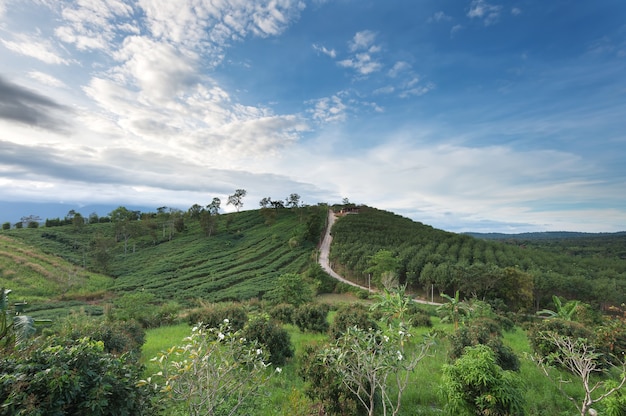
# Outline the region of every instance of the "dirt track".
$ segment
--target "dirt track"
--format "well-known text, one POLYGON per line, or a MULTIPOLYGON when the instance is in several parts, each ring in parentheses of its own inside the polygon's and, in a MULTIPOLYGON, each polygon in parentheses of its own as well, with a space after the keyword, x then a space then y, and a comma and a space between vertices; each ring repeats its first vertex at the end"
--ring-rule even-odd
MULTIPOLYGON (((328 219, 325 234, 320 247, 319 264, 330 276, 346 284, 366 290, 368 290, 368 288, 348 280, 342 277, 331 268, 329 257, 330 246, 332 241, 331 229, 336 219, 336 217, 333 211, 329 209, 328 214, 328 219)), ((437 305, 441 305, 440 303, 432 302, 426 300, 414 298, 413 301, 423 304, 437 305)), ((357 213, 352 215, 358 215, 357 213)), ((376 291, 374 288, 372 291, 376 291)))

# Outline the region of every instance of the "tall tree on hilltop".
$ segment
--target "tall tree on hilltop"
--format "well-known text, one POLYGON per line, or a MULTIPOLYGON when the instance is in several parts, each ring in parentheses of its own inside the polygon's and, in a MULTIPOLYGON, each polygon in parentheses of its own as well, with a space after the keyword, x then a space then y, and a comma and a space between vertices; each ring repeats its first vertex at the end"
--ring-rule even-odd
POLYGON ((233 195, 229 195, 227 205, 234 205, 238 213, 243 204, 243 197, 245 197, 247 193, 248 192, 244 189, 237 189, 233 195))

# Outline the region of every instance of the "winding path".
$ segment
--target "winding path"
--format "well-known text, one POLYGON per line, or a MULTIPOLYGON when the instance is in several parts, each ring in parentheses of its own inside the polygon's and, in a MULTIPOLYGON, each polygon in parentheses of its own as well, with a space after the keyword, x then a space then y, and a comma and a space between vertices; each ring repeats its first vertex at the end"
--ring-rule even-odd
MULTIPOLYGON (((368 290, 368 288, 346 279, 334 271, 331 267, 329 259, 329 253, 332 240, 331 230, 336 218, 336 216, 333 211, 329 209, 328 214, 328 219, 325 233, 320 247, 319 264, 329 275, 343 283, 366 290, 368 290)), ((440 303, 427 301, 422 299, 413 298, 413 301, 421 304, 436 305, 441 305, 440 303)), ((376 289, 371 289, 371 291, 376 292, 376 289)))

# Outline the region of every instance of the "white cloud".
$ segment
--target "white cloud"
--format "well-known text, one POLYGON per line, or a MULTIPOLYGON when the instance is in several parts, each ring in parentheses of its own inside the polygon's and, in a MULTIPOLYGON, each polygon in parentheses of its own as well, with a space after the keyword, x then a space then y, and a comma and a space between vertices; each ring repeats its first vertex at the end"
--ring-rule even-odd
POLYGON ((502 6, 498 5, 493 5, 488 3, 484 0, 472 0, 470 4, 470 8, 467 14, 468 17, 472 18, 477 18, 483 20, 485 27, 495 23, 499 19, 502 8, 502 6))
POLYGON ((407 71, 411 69, 411 65, 408 63, 404 61, 399 61, 395 63, 393 67, 389 70, 388 75, 392 77, 395 77, 402 72, 407 71))
POLYGON ((61 13, 63 24, 55 29, 55 35, 62 41, 69 44, 74 44, 78 50, 107 50, 111 41, 116 37, 116 30, 135 32, 139 30, 123 19, 131 18, 133 11, 133 7, 119 0, 83 0, 73 4, 63 6, 61 13))
POLYGON ((337 62, 339 66, 353 69, 362 76, 365 76, 381 70, 383 66, 373 55, 383 50, 379 45, 374 44, 376 33, 368 30, 364 30, 356 33, 352 39, 348 42, 349 50, 354 54, 337 62))
POLYGON ((12 41, 1 39, 2 44, 8 49, 14 52, 37 59, 45 63, 57 65, 69 65, 71 61, 61 57, 54 44, 49 40, 23 34, 15 35, 16 40, 12 41))
POLYGON ((430 18, 429 16, 428 22, 437 22, 448 21, 452 20, 451 16, 446 15, 443 11, 439 11, 434 13, 430 18))
POLYGON ((431 91, 435 88, 435 83, 427 83, 426 85, 418 86, 411 86, 401 92, 399 96, 402 98, 406 98, 412 96, 421 96, 426 94, 431 91))
POLYGON ((363 75, 367 75, 378 71, 382 68, 382 64, 372 58, 370 54, 364 53, 358 53, 352 58, 345 59, 338 62, 339 65, 343 67, 355 69, 359 73, 363 75))
POLYGON ((115 52, 113 56, 123 64, 111 71, 122 78, 128 84, 135 85, 141 89, 142 96, 154 104, 175 99, 179 94, 183 94, 189 86, 193 85, 197 81, 196 68, 197 55, 179 50, 168 44, 155 41, 146 37, 136 36, 129 36, 125 40, 123 45, 119 51, 115 52))
POLYGON ((522 11, 521 9, 517 7, 513 7, 511 10, 511 14, 515 16, 519 15, 523 12, 522 11))
POLYGON ((66 87, 66 85, 60 80, 48 74, 38 71, 31 71, 27 73, 28 77, 40 83, 48 86, 57 87, 66 87))
POLYGON ((382 94, 390 94, 394 92, 396 90, 394 86, 389 85, 387 86, 375 89, 373 92, 375 95, 382 94))
POLYGON ((336 51, 333 49, 328 49, 325 47, 320 45, 314 44, 312 45, 313 49, 326 55, 334 59, 337 55, 336 51))
POLYGON ((459 31, 463 29, 463 26, 459 24, 457 24, 452 27, 450 31, 450 36, 452 37, 459 31))
POLYGON ((339 95, 333 95, 333 96, 311 101, 314 105, 313 109, 309 110, 313 118, 319 122, 327 123, 332 122, 345 121, 346 117, 346 111, 347 107, 343 102, 339 95))
POLYGON ((356 33, 353 38, 349 43, 349 47, 351 52, 355 52, 361 50, 366 50, 373 46, 373 43, 376 37, 376 33, 372 31, 368 30, 364 30, 356 33))
POLYGON ((163 2, 159 0, 140 0, 139 4, 146 14, 148 27, 153 36, 176 44, 180 44, 189 47, 198 47, 205 52, 211 52, 219 56, 222 49, 234 41, 240 40, 249 35, 264 37, 277 35, 283 32, 292 22, 298 18, 301 11, 305 8, 305 4, 299 0, 240 1, 230 2, 219 1, 211 2, 198 2, 194 0, 183 0, 163 2))
MULTIPOLYGON (((307 183, 309 177, 315 177, 319 186, 332 190, 334 195, 349 197, 352 202, 367 204, 401 213, 410 213, 411 217, 428 224, 461 227, 462 222, 466 224, 465 230, 474 229, 484 221, 489 220, 509 225, 512 218, 526 226, 526 230, 532 227, 542 230, 582 229, 575 224, 574 216, 563 211, 535 211, 532 204, 569 199, 574 193, 584 200, 592 200, 605 194, 607 189, 601 189, 598 183, 579 180, 580 175, 593 171, 594 167, 575 155, 564 152, 545 150, 516 151, 506 146, 471 147, 451 144, 452 140, 430 144, 428 127, 402 132, 392 132, 376 141, 381 144, 361 151, 352 147, 347 154, 339 155, 335 147, 324 146, 334 136, 332 132, 324 131, 308 147, 292 148, 283 157, 299 168, 290 172, 291 178, 307 183), (443 213, 449 213, 454 220, 446 220, 443 213)), ((346 132, 337 132, 336 147, 345 144, 340 140, 346 132)), ((583 226, 590 231, 600 229, 595 222, 583 226)))

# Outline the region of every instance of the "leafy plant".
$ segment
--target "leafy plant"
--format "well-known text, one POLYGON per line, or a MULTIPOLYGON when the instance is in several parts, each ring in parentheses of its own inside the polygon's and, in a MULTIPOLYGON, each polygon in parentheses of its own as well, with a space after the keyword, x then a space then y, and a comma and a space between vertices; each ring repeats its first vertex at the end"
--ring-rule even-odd
POLYGON ((190 325, 196 325, 201 322, 207 328, 216 328, 220 326, 224 320, 228 320, 230 327, 234 330, 242 329, 248 321, 248 316, 244 308, 241 304, 231 303, 213 303, 204 305, 188 312, 187 320, 190 325))
POLYGON ((357 398, 347 386, 337 368, 327 365, 324 361, 321 352, 327 347, 319 344, 307 344, 298 358, 298 374, 305 382, 305 393, 313 400, 319 402, 322 408, 320 410, 326 414, 336 416, 349 415, 353 415, 357 416, 366 414, 365 408, 359 403, 357 398))
MULTIPOLYGON (((140 385, 153 385, 162 395, 160 401, 166 404, 173 402, 183 403, 190 416, 234 415, 246 404, 261 393, 272 377, 272 373, 268 368, 267 360, 270 356, 256 341, 246 340, 241 331, 233 331, 226 319, 219 327, 206 329, 201 324, 193 328, 191 336, 185 338, 183 345, 175 346, 160 354, 154 360, 160 363, 161 371, 140 383, 140 385)), ((280 368, 275 369, 280 372, 280 368)))
POLYGON ((447 300, 447 303, 440 305, 437 309, 438 314, 442 317, 442 322, 450 321, 454 323, 454 328, 458 329, 460 322, 469 314, 468 303, 459 300, 459 291, 457 290, 454 297, 451 297, 443 292, 440 296, 447 300))
POLYGON ((46 339, 42 344, 35 343, 29 348, 0 360, 0 415, 27 415, 31 416, 58 415, 67 415, 78 416, 87 414, 96 416, 139 415, 152 415, 154 410, 150 403, 150 394, 149 389, 137 386, 142 368, 126 355, 116 357, 105 352, 103 342, 84 338, 75 341, 54 337, 46 339))
POLYGON ((284 328, 264 315, 259 315, 251 319, 242 330, 242 336, 249 340, 257 342, 268 350, 270 362, 274 365, 284 365, 287 359, 293 357, 294 353, 289 334, 284 328))
POLYGON ((34 321, 31 317, 23 315, 10 309, 8 296, 12 291, 1 287, 0 292, 0 349, 11 349, 16 345, 24 344, 25 340, 35 333, 35 326, 34 321))
POLYGON ((409 351, 408 346, 410 334, 405 328, 392 326, 386 331, 353 327, 349 328, 333 343, 321 353, 323 362, 334 368, 344 386, 354 394, 370 416, 375 415, 376 397, 380 394, 383 415, 397 415, 400 411, 403 393, 408 384, 409 375, 425 356, 431 343, 427 342, 409 351), (389 382, 395 386, 394 390, 389 389, 389 382))
POLYGON ((484 416, 493 415, 500 415, 521 416, 525 414, 524 410, 523 395, 520 378, 513 372, 503 370, 496 362, 495 354, 488 346, 480 344, 475 346, 466 347, 465 352, 452 364, 448 364, 443 366, 442 392, 447 402, 445 409, 447 414, 456 416, 461 415, 480 415, 484 416))
POLYGON ((451 360, 455 360, 461 357, 468 346, 484 345, 490 348, 494 353, 496 363, 505 370, 518 371, 520 367, 520 363, 518 358, 510 347, 503 344, 501 328, 495 320, 487 318, 482 318, 471 321, 465 326, 461 327, 449 336, 451 346, 449 355, 451 360))
POLYGON ((554 295, 553 294, 552 299, 555 307, 554 311, 548 309, 544 309, 536 313, 540 315, 546 316, 552 318, 557 318, 568 321, 572 321, 577 311, 577 309, 580 303, 579 301, 571 301, 564 304, 558 296, 554 295))
POLYGON ((377 330, 379 326, 369 313, 369 309, 361 304, 355 303, 356 304, 343 305, 338 309, 333 321, 329 328, 329 334, 332 339, 337 339, 349 328, 355 326, 363 329, 367 329, 371 328, 377 330))
POLYGON ((329 308, 327 304, 313 303, 309 303, 300 306, 296 311, 294 315, 294 322, 300 330, 324 333, 328 330, 329 325, 326 319, 328 314, 329 308))

